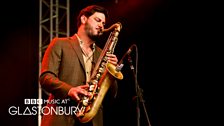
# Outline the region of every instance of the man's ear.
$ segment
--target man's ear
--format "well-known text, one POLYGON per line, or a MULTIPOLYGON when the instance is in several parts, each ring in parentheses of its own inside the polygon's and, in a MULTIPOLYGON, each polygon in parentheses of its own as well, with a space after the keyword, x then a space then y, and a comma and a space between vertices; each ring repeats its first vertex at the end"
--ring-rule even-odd
POLYGON ((84 24, 86 23, 87 19, 88 18, 84 15, 82 15, 81 18, 81 23, 84 24))

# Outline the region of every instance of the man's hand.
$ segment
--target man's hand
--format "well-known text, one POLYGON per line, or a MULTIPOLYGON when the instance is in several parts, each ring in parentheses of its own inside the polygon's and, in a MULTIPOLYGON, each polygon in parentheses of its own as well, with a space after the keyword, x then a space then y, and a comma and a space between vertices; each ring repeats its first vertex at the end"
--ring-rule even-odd
POLYGON ((83 85, 71 88, 68 93, 68 97, 69 96, 73 99, 77 101, 81 100, 80 99, 79 95, 82 94, 80 95, 91 96, 86 89, 88 89, 89 85, 87 84, 85 85, 83 85))
POLYGON ((111 54, 106 54, 108 57, 108 62, 116 66, 118 62, 118 60, 116 56, 117 55, 111 54))

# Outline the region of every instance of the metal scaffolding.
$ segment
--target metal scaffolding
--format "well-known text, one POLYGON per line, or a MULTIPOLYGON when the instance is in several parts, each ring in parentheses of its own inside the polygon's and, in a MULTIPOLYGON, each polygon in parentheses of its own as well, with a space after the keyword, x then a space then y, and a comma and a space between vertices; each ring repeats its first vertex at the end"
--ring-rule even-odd
MULTIPOLYGON (((70 0, 39 0, 39 74, 40 76, 41 64, 42 58, 44 53, 50 42, 54 37, 58 37, 67 36, 68 38, 70 31, 70 0)), ((42 96, 43 92, 39 83, 38 90, 38 99, 42 99, 43 95, 42 96)), ((39 110, 38 112, 38 126, 40 126, 41 122, 41 118, 42 116, 39 110)), ((43 108, 42 107, 42 104, 39 103, 39 109, 43 108)))

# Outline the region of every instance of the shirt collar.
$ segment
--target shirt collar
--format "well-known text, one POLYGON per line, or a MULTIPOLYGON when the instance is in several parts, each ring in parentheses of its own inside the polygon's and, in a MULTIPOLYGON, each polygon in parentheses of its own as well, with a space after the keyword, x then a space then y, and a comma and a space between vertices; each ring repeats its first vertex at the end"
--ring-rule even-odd
MULTIPOLYGON (((77 34, 75 34, 78 40, 81 47, 82 49, 83 45, 83 42, 79 37, 77 34)), ((93 43, 91 49, 92 47, 93 52, 95 52, 96 45, 97 44, 93 43)))

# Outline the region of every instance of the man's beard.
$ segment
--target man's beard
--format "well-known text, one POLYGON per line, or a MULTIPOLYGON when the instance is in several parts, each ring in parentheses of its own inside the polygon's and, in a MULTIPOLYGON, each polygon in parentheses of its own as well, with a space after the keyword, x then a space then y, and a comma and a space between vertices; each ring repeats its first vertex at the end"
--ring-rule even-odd
POLYGON ((93 28, 87 23, 85 27, 85 31, 86 31, 89 38, 90 38, 94 41, 98 41, 101 35, 102 35, 102 31, 101 33, 99 30, 97 35, 95 35, 91 32, 93 28))

